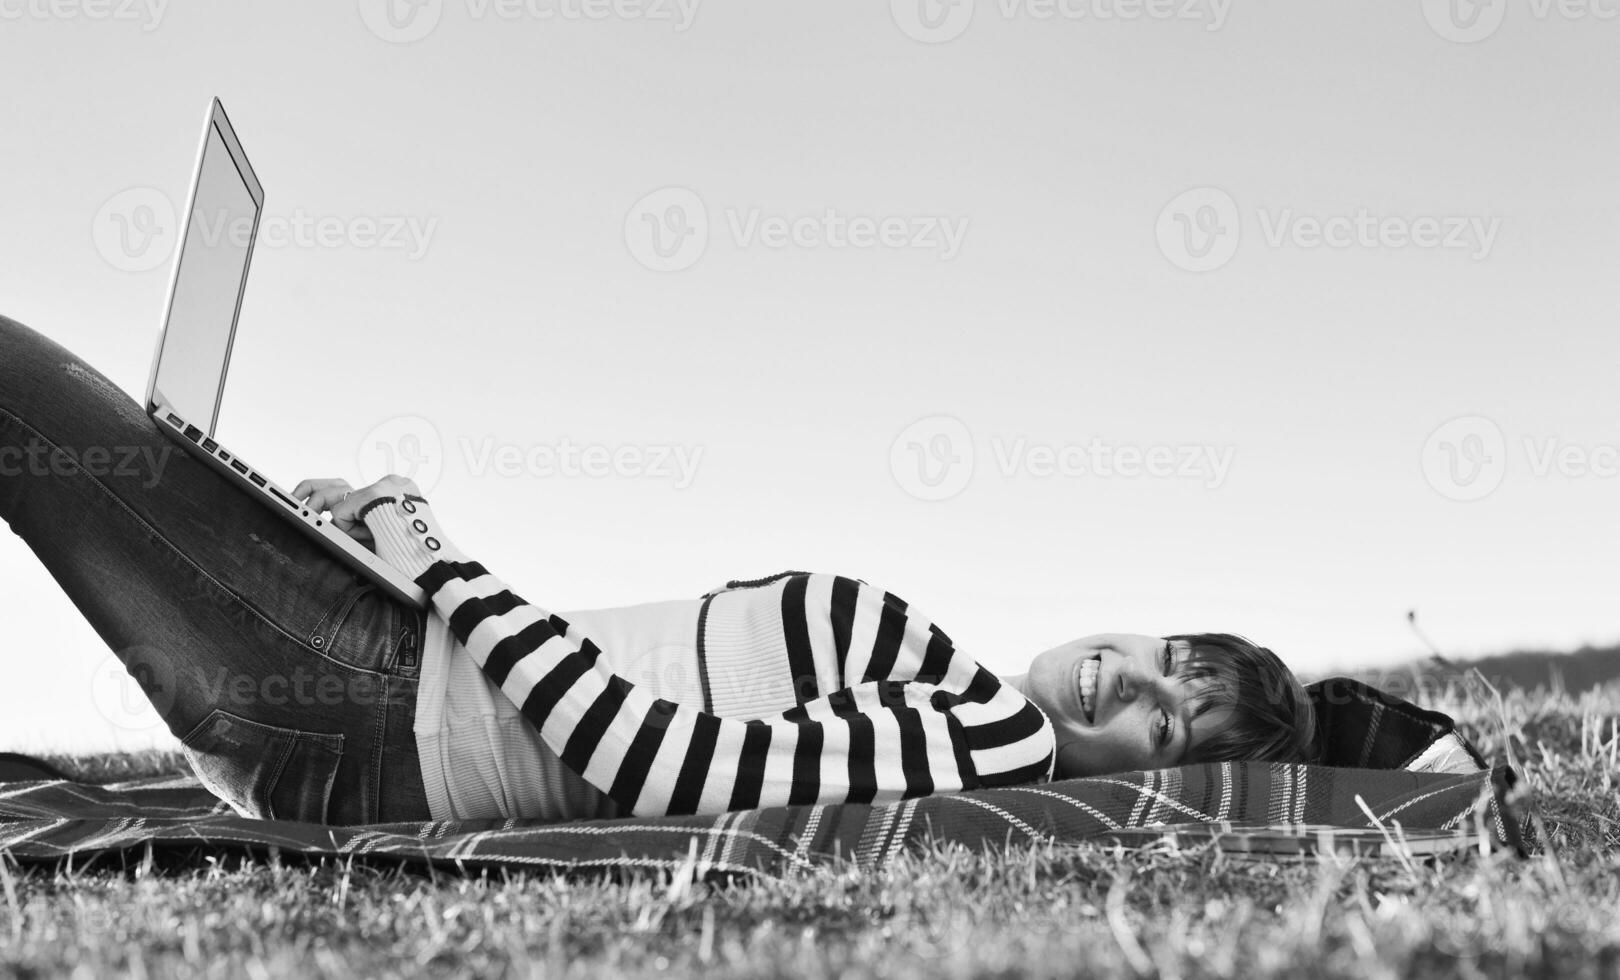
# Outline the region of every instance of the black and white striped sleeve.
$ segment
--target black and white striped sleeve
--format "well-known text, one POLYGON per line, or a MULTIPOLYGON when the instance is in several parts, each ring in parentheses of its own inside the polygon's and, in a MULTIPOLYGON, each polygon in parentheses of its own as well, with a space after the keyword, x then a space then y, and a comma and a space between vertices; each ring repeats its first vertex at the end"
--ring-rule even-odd
POLYGON ((632 815, 699 814, 775 805, 881 802, 1001 784, 1015 773, 1049 774, 1053 759, 1049 726, 1020 709, 1029 702, 1010 689, 979 701, 996 679, 983 670, 982 689, 954 691, 920 681, 868 680, 826 693, 778 716, 745 721, 726 718, 652 696, 607 668, 596 645, 575 626, 522 598, 449 542, 424 499, 381 497, 361 517, 374 534, 379 555, 415 578, 478 667, 510 699, 564 763, 632 815))
POLYGON ((819 697, 823 691, 881 682, 930 685, 939 688, 937 700, 952 707, 953 716, 964 724, 973 768, 983 785, 1006 785, 1051 779, 1055 762, 1050 724, 1038 707, 958 648, 928 616, 896 595, 861 579, 822 573, 793 572, 756 581, 760 583, 780 582, 783 637, 796 691, 809 698, 819 697))

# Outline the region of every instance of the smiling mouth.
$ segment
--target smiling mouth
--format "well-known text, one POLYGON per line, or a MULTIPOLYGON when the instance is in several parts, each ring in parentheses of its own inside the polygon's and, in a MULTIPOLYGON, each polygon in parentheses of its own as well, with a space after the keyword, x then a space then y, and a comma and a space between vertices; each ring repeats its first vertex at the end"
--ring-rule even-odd
POLYGON ((1100 653, 1081 662, 1079 668, 1079 692, 1082 711, 1088 723, 1095 725, 1096 715, 1098 680, 1100 675, 1100 653))

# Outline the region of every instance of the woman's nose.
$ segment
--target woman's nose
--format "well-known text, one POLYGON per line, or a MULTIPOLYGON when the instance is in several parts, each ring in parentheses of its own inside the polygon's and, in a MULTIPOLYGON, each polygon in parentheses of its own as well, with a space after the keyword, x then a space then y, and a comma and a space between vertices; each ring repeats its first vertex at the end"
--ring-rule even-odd
POLYGON ((1136 662, 1132 661, 1121 667, 1118 673, 1118 696, 1122 704, 1130 705, 1140 695, 1148 696, 1150 705, 1154 698, 1168 696, 1164 688, 1160 686, 1159 675, 1149 671, 1136 662))
POLYGON ((1151 688, 1153 682, 1151 678, 1143 675, 1141 665, 1133 659, 1123 662, 1117 674, 1117 694, 1122 703, 1131 703, 1144 688, 1151 688))
POLYGON ((1116 690, 1120 701, 1127 704, 1134 700, 1138 686, 1138 679, 1134 676, 1135 666, 1131 661, 1125 661, 1117 672, 1116 690))

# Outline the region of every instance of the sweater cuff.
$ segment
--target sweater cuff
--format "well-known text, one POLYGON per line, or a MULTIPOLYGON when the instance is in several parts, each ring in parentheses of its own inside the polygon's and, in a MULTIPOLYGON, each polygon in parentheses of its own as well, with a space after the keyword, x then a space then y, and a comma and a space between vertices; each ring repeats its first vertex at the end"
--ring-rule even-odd
POLYGON ((409 494, 401 498, 390 495, 368 502, 359 517, 372 533, 377 554, 391 565, 415 580, 439 561, 467 562, 468 558, 449 539, 425 499, 409 494))

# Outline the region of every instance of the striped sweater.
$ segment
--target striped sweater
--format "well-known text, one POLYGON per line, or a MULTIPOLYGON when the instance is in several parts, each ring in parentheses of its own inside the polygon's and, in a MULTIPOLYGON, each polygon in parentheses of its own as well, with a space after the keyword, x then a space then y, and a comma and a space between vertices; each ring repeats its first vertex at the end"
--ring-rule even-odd
POLYGON ((704 813, 777 805, 885 802, 928 794, 1052 779, 1056 741, 1050 722, 1035 704, 954 647, 943 632, 897 597, 848 577, 795 572, 729 585, 703 597, 696 628, 704 708, 661 698, 608 668, 610 659, 576 624, 527 601, 452 544, 424 498, 409 495, 372 500, 361 514, 379 555, 420 584, 455 640, 564 764, 611 800, 618 812, 637 816, 704 813), (761 703, 785 708, 761 717, 743 717, 761 703))

